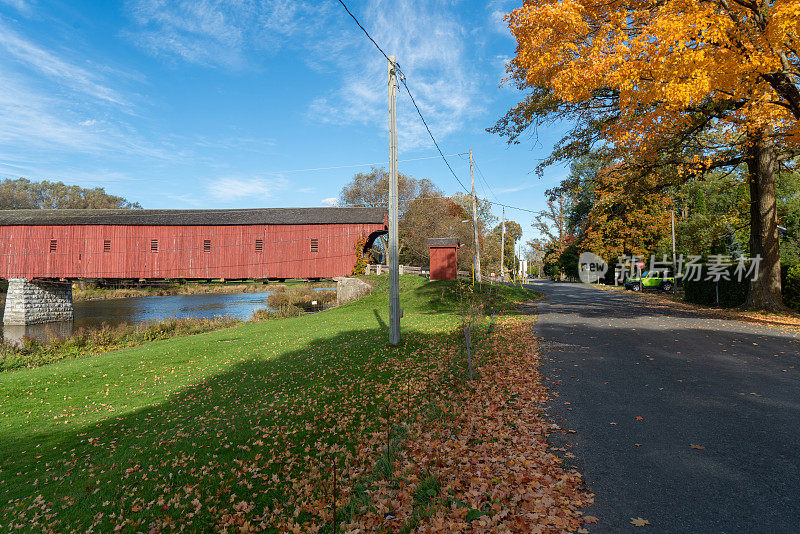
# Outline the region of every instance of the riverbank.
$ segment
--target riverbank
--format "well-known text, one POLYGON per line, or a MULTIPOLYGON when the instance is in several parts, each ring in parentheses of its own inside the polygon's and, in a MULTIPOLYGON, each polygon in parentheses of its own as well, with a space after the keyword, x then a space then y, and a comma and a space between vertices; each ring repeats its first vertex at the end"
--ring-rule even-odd
POLYGON ((96 325, 72 327, 71 322, 65 333, 61 324, 37 325, 44 328, 36 328, 36 334, 26 334, 26 337, 7 339, 5 326, 3 333, 6 343, 0 344, 0 372, 23 368, 37 367, 65 359, 91 356, 123 348, 137 346, 148 342, 201 333, 231 327, 246 321, 255 322, 288 317, 296 317, 305 313, 320 311, 335 304, 337 292, 311 289, 289 289, 285 286, 278 286, 276 292, 269 295, 264 302, 269 308, 255 308, 249 317, 228 315, 173 317, 152 319, 131 323, 125 321, 111 322, 107 319, 96 325))
MULTIPOLYGON (((320 314, 236 326, 212 332, 151 343, 90 358, 74 359, 39 368, 0 374, 0 466, 0 524, 50 531, 165 531, 179 528, 195 531, 311 531, 356 530, 367 521, 378 521, 384 530, 409 530, 450 511, 462 531, 485 521, 503 522, 530 506, 544 517, 559 518, 566 530, 580 523, 573 493, 578 475, 554 477, 559 465, 543 447, 549 424, 535 413, 493 413, 485 429, 498 439, 480 445, 494 447, 500 458, 512 441, 505 438, 520 423, 513 418, 540 418, 530 436, 536 443, 535 453, 513 469, 530 469, 537 489, 529 496, 547 495, 535 503, 505 490, 513 478, 498 481, 479 462, 468 468, 483 489, 480 495, 446 478, 461 459, 450 453, 469 454, 470 447, 454 450, 442 447, 405 478, 403 457, 424 440, 420 432, 442 424, 440 436, 457 436, 452 400, 471 393, 463 347, 464 317, 471 317, 474 354, 475 381, 493 374, 482 366, 511 361, 505 353, 515 339, 530 335, 530 326, 493 328, 493 318, 510 314, 515 301, 531 299, 534 293, 518 288, 423 281, 420 277, 402 276, 402 344, 396 347, 388 346, 388 277, 370 277, 377 289, 371 295, 320 314), (504 490, 493 500, 496 485, 504 490)), ((533 350, 528 343, 515 349, 516 358, 524 358, 533 350)), ((510 407, 519 402, 513 387, 504 403, 510 407)), ((501 391, 487 391, 486 400, 496 400, 501 391)), ((510 370, 501 381, 515 380, 516 370, 510 370)), ((536 402, 524 402, 519 409, 535 409, 536 402)))
MULTIPOLYGON (((211 318, 170 318, 158 321, 149 321, 134 325, 123 324, 112 326, 105 324, 98 328, 90 329, 79 328, 73 335, 63 338, 54 332, 43 342, 24 337, 20 345, 0 344, 0 373, 25 368, 34 368, 54 363, 62 360, 96 355, 128 347, 132 347, 155 341, 207 332, 234 326, 244 321, 225 316, 211 318)), ((267 320, 272 316, 265 314, 259 314, 258 320, 267 320)))

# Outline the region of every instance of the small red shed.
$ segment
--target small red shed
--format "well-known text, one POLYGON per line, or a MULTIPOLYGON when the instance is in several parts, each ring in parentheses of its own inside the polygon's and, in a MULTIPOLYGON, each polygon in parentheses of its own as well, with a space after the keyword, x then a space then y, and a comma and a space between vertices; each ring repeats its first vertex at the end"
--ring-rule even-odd
POLYGON ((457 238, 433 238, 426 241, 430 251, 430 280, 454 280, 457 276, 457 250, 462 245, 457 238))

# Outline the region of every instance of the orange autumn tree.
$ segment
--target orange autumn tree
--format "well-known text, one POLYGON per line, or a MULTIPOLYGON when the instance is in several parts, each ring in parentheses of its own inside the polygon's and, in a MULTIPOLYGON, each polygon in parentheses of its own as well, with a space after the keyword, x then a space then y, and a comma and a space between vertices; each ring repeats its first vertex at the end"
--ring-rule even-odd
POLYGON ((632 195, 627 193, 619 181, 607 183, 599 183, 594 192, 594 203, 586 218, 581 241, 584 249, 596 253, 609 260, 613 260, 622 256, 636 256, 644 258, 655 252, 660 242, 670 235, 670 211, 674 203, 669 196, 658 196, 632 195))
POLYGON ((752 282, 748 303, 752 307, 781 308, 780 261, 775 204, 775 172, 780 161, 790 161, 800 150, 800 75, 798 53, 800 29, 800 3, 795 1, 693 0, 626 1, 570 0, 528 0, 506 17, 517 44, 517 54, 508 67, 512 79, 528 96, 491 129, 515 142, 524 131, 550 121, 571 121, 575 127, 563 138, 543 165, 576 157, 598 146, 608 150, 610 162, 604 172, 626 182, 626 187, 637 188, 640 179, 668 166, 675 172, 663 173, 673 181, 660 184, 664 188, 717 168, 746 165, 751 198, 750 254, 762 256, 760 280, 752 282))
POLYGON ((602 152, 597 152, 573 161, 570 166, 570 173, 559 186, 546 192, 551 196, 565 194, 572 199, 568 225, 578 236, 578 242, 582 251, 591 251, 612 262, 621 256, 637 256, 643 258, 658 252, 659 247, 670 235, 670 210, 675 206, 671 194, 640 194, 642 189, 662 181, 660 176, 646 176, 639 179, 639 187, 631 190, 623 179, 616 175, 601 172, 607 163, 602 152))

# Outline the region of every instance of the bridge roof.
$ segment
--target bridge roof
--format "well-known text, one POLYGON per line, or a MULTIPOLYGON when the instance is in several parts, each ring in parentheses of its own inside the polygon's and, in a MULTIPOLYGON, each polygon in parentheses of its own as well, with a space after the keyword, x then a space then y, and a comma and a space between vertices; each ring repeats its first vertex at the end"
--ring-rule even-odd
POLYGON ((294 225, 349 224, 383 224, 385 220, 386 210, 382 208, 344 207, 346 208, 322 207, 320 208, 269 208, 247 209, 171 210, 109 209, 64 209, 46 210, 42 209, 0 210, 0 226, 40 225, 49 226, 72 225, 129 225, 152 226, 224 226, 247 225, 294 225))

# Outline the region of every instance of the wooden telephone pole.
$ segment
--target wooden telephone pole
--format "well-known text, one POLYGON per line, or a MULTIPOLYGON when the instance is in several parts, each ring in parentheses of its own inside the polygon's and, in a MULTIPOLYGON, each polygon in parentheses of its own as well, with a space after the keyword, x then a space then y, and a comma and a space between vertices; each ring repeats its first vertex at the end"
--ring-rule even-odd
POLYGON ((473 167, 473 158, 472 151, 470 148, 469 153, 471 184, 472 210, 473 219, 474 241, 475 250, 474 257, 474 268, 476 280, 480 283, 482 282, 480 256, 477 214, 477 201, 476 197, 473 167))
POLYGON ((396 98, 397 76, 397 69, 395 56, 390 56, 388 66, 389 79, 388 83, 390 120, 390 168, 389 191, 389 264, 391 283, 391 297, 389 335, 391 345, 398 345, 400 341, 400 323, 399 284, 398 233, 398 175, 397 142, 396 98))
POLYGON ((501 258, 500 268, 501 272, 501 280, 505 281, 504 253, 505 237, 506 228, 505 227, 505 221, 504 208, 503 206, 502 215, 501 238, 500 254, 501 258))

